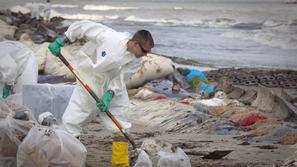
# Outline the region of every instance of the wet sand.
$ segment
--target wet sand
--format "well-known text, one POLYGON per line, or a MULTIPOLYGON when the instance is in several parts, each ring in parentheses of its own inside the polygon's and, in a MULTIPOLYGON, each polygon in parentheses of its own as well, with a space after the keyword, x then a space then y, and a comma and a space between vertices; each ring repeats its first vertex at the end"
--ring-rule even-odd
MULTIPOLYGON (((185 134, 177 133, 161 133, 158 131, 153 131, 152 128, 143 128, 141 125, 133 124, 130 134, 136 142, 137 146, 141 145, 142 141, 149 138, 171 143, 172 144, 181 147, 189 157, 193 167, 202 166, 232 166, 236 167, 241 166, 254 166, 258 167, 275 165, 278 166, 282 163, 295 152, 295 149, 291 148, 290 145, 283 145, 266 142, 249 143, 249 145, 245 145, 242 141, 231 138, 235 136, 211 135, 205 135, 189 133, 185 134), (234 150, 230 154, 219 160, 215 160, 203 159, 201 156, 215 150, 234 150)), ((87 157, 87 167, 101 167, 110 166, 111 154, 111 144, 112 138, 108 131, 105 130, 98 121, 94 121, 86 126, 86 132, 82 137, 82 142, 86 147, 88 152, 87 157)), ((130 150, 132 149, 130 145, 130 150)))

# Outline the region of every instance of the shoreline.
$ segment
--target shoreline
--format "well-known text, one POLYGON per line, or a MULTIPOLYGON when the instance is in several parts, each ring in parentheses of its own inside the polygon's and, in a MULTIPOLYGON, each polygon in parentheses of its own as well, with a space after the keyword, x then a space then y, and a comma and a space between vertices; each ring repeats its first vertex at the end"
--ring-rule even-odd
POLYGON ((154 53, 155 54, 171 59, 173 62, 179 64, 183 66, 192 66, 197 68, 198 70, 200 66, 201 67, 203 68, 218 69, 230 68, 237 69, 252 69, 265 70, 269 71, 269 70, 273 71, 282 70, 288 70, 297 71, 297 67, 295 68, 287 68, 275 67, 275 68, 268 66, 252 66, 248 65, 244 66, 228 66, 211 64, 203 63, 200 62, 195 60, 183 58, 181 57, 171 56, 162 54, 154 53))
MULTIPOLYGON (((154 88, 161 88, 158 93, 157 89, 148 91, 146 85, 140 86, 135 94, 130 96, 129 119, 134 125, 129 133, 133 136, 138 147, 146 138, 167 142, 183 149, 191 161, 192 166, 265 166, 282 165, 291 156, 296 159, 294 152, 296 151, 297 135, 296 121, 297 117, 292 113, 291 106, 297 108, 296 98, 297 86, 297 70, 293 70, 261 68, 222 68, 209 64, 205 64, 188 59, 157 54, 170 59, 177 65, 194 67, 200 69, 205 72, 210 81, 217 82, 223 76, 228 77, 231 81, 232 90, 228 93, 224 90, 215 97, 203 99, 201 98, 192 98, 188 96, 175 98, 165 95, 166 91, 173 92, 166 82, 164 89, 161 82, 155 80, 151 81, 154 88), (261 120, 249 126, 240 125, 241 120, 253 114, 260 114, 266 116, 267 120, 261 120), (225 151, 232 150, 232 152, 225 157, 220 157, 220 159, 205 159, 201 157, 206 153, 210 153, 214 151, 225 151), (268 92, 275 88, 294 93, 290 100, 285 99, 274 92, 268 92), (255 88, 264 89, 264 84, 268 89, 261 92, 254 90, 255 88), (258 106, 252 105, 254 101, 258 102, 258 106), (260 108, 262 104, 268 108, 260 108), (295 88, 286 89, 291 86, 295 88), (246 88, 241 88, 241 86, 246 86, 246 88)), ((112 136, 110 132, 105 129, 98 117, 84 127, 84 132, 80 140, 85 146, 88 152, 86 165, 90 167, 101 166, 110 166, 111 152, 111 144, 112 136)), ((31 28, 18 28, 16 32, 19 33, 30 31, 32 39, 41 42, 35 46, 39 47, 56 38, 67 26, 57 29, 58 25, 62 22, 63 18, 55 18, 51 24, 44 27, 40 26, 36 31, 31 28), (51 31, 58 32, 52 35, 51 31), (41 32, 46 32, 40 36, 41 32)), ((20 15, 19 21, 32 21, 25 15, 20 15)), ((52 95, 46 94, 45 96, 51 97, 52 95)), ((12 39, 17 35, 13 34, 12 39)), ((43 47, 47 50, 47 45, 43 47)), ((54 58, 51 54, 49 58, 54 58)), ((75 47, 80 47, 80 44, 75 47)))
MULTIPOLYGON (((156 54, 164 56, 173 60, 178 64, 187 65, 202 66, 214 68, 249 68, 268 69, 275 70, 273 69, 292 70, 297 70, 297 66, 291 62, 297 61, 297 58, 292 57, 292 53, 294 51, 278 49, 274 50, 268 42, 267 49, 265 46, 258 54, 249 53, 249 51, 243 50, 242 52, 235 49, 236 54, 228 56, 236 46, 230 45, 230 41, 237 41, 236 35, 242 35, 240 34, 232 33, 232 30, 231 33, 226 33, 228 40, 226 44, 227 48, 224 48, 224 43, 217 43, 221 45, 219 45, 218 49, 222 49, 222 53, 218 50, 214 52, 208 52, 207 47, 204 53, 199 52, 196 51, 192 53, 187 51, 188 48, 180 49, 175 56, 175 52, 164 52, 162 45, 156 54), (271 51, 276 51, 276 53, 280 53, 279 56, 275 56, 278 55, 271 51), (183 58, 183 54, 188 56, 188 58, 183 58), (248 58, 250 54, 252 57, 248 58), (166 53, 172 53, 167 55, 166 53), (205 57, 203 56, 205 52, 205 57), (230 60, 226 58, 230 58, 231 62, 230 60), (229 52, 228 50, 232 50, 229 52), (198 53, 200 54, 193 54, 198 53), (216 59, 215 54, 217 57, 216 59)), ((117 28, 122 28, 126 29, 133 24, 136 24, 136 26, 139 26, 136 22, 131 22, 131 25, 123 25, 119 26, 115 24, 114 27, 117 28)), ((274 23, 272 19, 270 24, 268 19, 268 23, 260 23, 263 24, 262 28, 265 28, 266 24, 269 28, 269 25, 274 23)), ((182 35, 179 31, 174 31, 174 25, 172 34, 177 33, 179 36, 182 35)), ((195 45, 194 50, 201 49, 199 45, 195 45)), ((140 26, 149 26, 144 23, 140 22, 140 26)), ((247 40, 248 43, 256 39, 250 39, 252 40, 247 40)), ((264 46, 260 39, 259 44, 264 46)), ((168 45, 168 47, 176 47, 173 45, 168 45)), ((212 33, 211 31, 205 31, 208 33, 212 33)), ((209 41, 207 41, 207 46, 209 46, 209 41)), ((257 51, 259 50, 252 50, 252 52, 257 51)), ((114 23, 106 23, 112 25, 114 23)), ((213 37, 209 36, 213 41, 213 37)), ((279 42, 276 38, 275 42, 279 42)), ((167 40, 165 42, 171 43, 167 40)), ((258 47, 253 45, 252 45, 252 47, 258 47)), ((289 23, 293 25, 295 23, 289 23)), ((156 35, 160 35, 158 32, 156 35)), ((248 47, 243 49, 249 49, 248 47)), ((68 18, 64 20, 69 20, 68 18)), ((152 28, 157 28, 153 26, 152 28)), ((161 27, 161 29, 165 27, 161 27)), ((224 33, 220 35, 224 35, 224 33)), ((277 46, 274 48, 278 48, 277 46)), ((278 31, 278 29, 275 30, 278 31)))

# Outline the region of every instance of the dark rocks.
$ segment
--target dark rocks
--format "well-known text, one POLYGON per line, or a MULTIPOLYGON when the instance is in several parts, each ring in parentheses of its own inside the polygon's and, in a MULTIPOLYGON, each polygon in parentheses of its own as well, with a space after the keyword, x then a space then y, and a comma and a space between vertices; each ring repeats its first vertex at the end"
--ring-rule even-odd
POLYGON ((219 79, 218 84, 216 90, 217 91, 222 91, 226 93, 227 94, 232 92, 234 88, 232 84, 234 82, 228 77, 223 77, 219 79))
POLYGON ((238 87, 235 87, 232 92, 227 95, 228 98, 233 99, 239 99, 245 92, 246 91, 238 87))
POLYGON ((208 154, 204 156, 203 155, 203 159, 220 159, 224 157, 233 151, 234 150, 216 150, 212 152, 211 152, 208 154))
MULTIPOLYGON (((260 85, 272 89, 276 88, 280 89, 282 88, 286 91, 292 92, 296 92, 294 96, 295 98, 289 100, 285 99, 293 106, 297 107, 297 71, 289 70, 267 70, 248 68, 242 68, 238 69, 232 68, 226 68, 222 69, 208 71, 205 72, 206 76, 211 78, 212 82, 218 82, 217 91, 223 90, 228 96, 228 98, 236 99, 246 105, 250 105, 256 98, 257 94, 254 89, 260 85), (235 86, 239 86, 241 88, 236 88, 235 86)), ((271 103, 274 102, 268 102, 273 100, 268 93, 262 92, 264 96, 260 98, 263 100, 263 104, 260 109, 272 107, 271 103), (264 104, 267 106, 263 106, 264 104), (266 98, 264 101, 265 96, 266 98)), ((268 92, 271 90, 267 90, 268 92)))
POLYGON ((52 42, 56 38, 63 35, 63 34, 67 29, 70 24, 68 23, 61 23, 65 20, 64 19, 60 17, 53 17, 49 23, 45 23, 44 24, 42 16, 40 20, 32 19, 29 14, 24 14, 20 12, 16 13, 9 10, 3 10, 1 11, 0 12, 0 19, 7 23, 7 24, 12 25, 17 27, 17 29, 14 36, 14 40, 19 40, 21 35, 24 33, 27 33, 35 43, 40 44, 44 42, 52 42))
POLYGON ((263 25, 261 24, 263 23, 239 23, 234 25, 233 24, 232 28, 240 29, 251 30, 261 29, 263 25))
POLYGON ((225 69, 214 70, 205 72, 205 73, 211 82, 212 81, 219 82, 220 78, 225 77, 227 77, 234 85, 255 86, 259 84, 263 85, 267 87, 280 88, 293 89, 297 89, 297 72, 292 70, 264 70, 248 68, 235 69, 233 68, 223 68, 225 69))
POLYGON ((241 96, 238 100, 242 103, 246 105, 251 105, 254 100, 256 99, 257 95, 257 91, 256 91, 252 89, 247 90, 249 91, 245 91, 244 95, 241 96))

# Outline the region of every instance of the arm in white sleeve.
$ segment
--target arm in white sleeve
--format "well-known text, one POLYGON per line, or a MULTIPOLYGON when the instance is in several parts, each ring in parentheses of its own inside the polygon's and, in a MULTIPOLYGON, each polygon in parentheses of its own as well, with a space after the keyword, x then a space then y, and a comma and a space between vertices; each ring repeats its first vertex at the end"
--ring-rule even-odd
POLYGON ((114 30, 102 24, 84 20, 85 21, 80 21, 72 23, 66 32, 65 33, 65 34, 70 41, 73 42, 78 39, 86 38, 86 39, 97 43, 101 43, 103 36, 104 38, 104 33, 106 33, 108 31, 114 31, 114 30))
POLYGON ((15 81, 17 77, 17 65, 14 59, 10 56, 6 54, 7 55, 4 55, 0 56, 0 81, 9 85, 12 85, 15 81))

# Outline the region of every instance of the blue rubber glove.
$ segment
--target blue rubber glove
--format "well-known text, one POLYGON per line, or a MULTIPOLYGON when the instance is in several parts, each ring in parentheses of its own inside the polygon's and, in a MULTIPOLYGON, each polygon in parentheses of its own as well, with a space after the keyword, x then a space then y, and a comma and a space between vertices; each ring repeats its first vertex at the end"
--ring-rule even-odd
POLYGON ((59 56, 61 51, 61 46, 62 48, 65 44, 62 38, 58 38, 48 46, 48 48, 51 52, 52 54, 58 57, 59 56))
POLYGON ((114 92, 111 90, 107 90, 109 91, 105 92, 101 99, 101 101, 96 104, 97 108, 102 112, 106 112, 108 110, 110 102, 112 99, 114 95, 114 92))
POLYGON ((8 97, 11 93, 11 90, 12 86, 7 85, 6 84, 3 88, 2 98, 4 99, 8 97))

